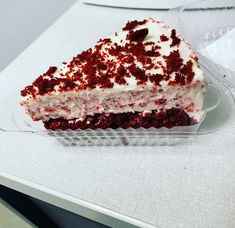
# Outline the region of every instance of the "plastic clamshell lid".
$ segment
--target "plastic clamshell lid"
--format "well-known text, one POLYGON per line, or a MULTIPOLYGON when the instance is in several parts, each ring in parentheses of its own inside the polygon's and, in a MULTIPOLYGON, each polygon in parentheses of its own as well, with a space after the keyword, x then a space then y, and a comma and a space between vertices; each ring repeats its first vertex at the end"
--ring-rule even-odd
POLYGON ((172 9, 165 15, 164 21, 173 27, 177 28, 194 48, 196 50, 200 60, 201 65, 219 72, 219 74, 215 75, 219 81, 226 85, 230 88, 235 89, 235 67, 234 69, 235 52, 235 0, 202 0, 196 2, 172 9))

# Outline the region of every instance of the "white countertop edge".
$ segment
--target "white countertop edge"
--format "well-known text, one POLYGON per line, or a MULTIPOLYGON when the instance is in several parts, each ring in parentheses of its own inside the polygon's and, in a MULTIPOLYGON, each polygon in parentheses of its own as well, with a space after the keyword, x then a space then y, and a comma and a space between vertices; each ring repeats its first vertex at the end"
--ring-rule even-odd
POLYGON ((152 225, 135 219, 119 213, 110 210, 77 198, 68 195, 31 182, 17 177, 13 175, 0 171, 0 184, 38 199, 54 205, 69 211, 105 225, 113 227, 119 227, 126 228, 135 226, 139 227, 152 228, 157 227, 152 225))

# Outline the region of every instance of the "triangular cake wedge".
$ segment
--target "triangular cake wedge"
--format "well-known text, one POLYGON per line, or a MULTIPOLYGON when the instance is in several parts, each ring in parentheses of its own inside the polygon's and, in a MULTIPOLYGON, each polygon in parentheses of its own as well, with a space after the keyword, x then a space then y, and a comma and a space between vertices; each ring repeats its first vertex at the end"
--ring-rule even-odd
POLYGON ((40 76, 30 85, 21 91, 21 105, 25 107, 27 113, 36 121, 40 120, 44 122, 45 127, 52 130, 65 129, 107 128, 150 127, 168 127, 190 125, 199 121, 202 116, 204 96, 207 85, 196 56, 191 47, 177 31, 160 22, 150 18, 146 20, 128 22, 122 30, 110 37, 99 40, 95 46, 75 56, 71 61, 62 63, 59 67, 51 66, 48 71, 40 76))

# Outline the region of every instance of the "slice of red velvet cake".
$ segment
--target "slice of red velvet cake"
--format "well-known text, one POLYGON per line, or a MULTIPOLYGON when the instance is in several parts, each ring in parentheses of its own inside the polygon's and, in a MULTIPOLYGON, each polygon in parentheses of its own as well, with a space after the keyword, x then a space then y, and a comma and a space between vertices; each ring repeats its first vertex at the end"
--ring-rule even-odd
POLYGON ((202 112, 206 82, 202 72, 199 67, 198 60, 190 46, 176 31, 159 22, 152 19, 128 22, 121 31, 108 38, 102 39, 93 47, 75 56, 71 61, 64 63, 59 67, 50 67, 48 71, 40 76, 30 85, 21 91, 21 105, 25 107, 27 113, 35 120, 42 120, 46 128, 54 130, 61 129, 113 128, 144 127, 168 127, 190 125, 199 121, 202 116, 202 112))

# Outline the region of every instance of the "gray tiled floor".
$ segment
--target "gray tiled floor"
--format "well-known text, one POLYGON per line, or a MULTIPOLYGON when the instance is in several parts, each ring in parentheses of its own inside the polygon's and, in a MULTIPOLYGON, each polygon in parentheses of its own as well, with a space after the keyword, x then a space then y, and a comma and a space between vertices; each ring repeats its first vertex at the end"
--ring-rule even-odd
POLYGON ((10 209, 4 202, 0 200, 0 228, 29 228, 33 227, 25 221, 18 215, 16 214, 14 210, 10 209))

